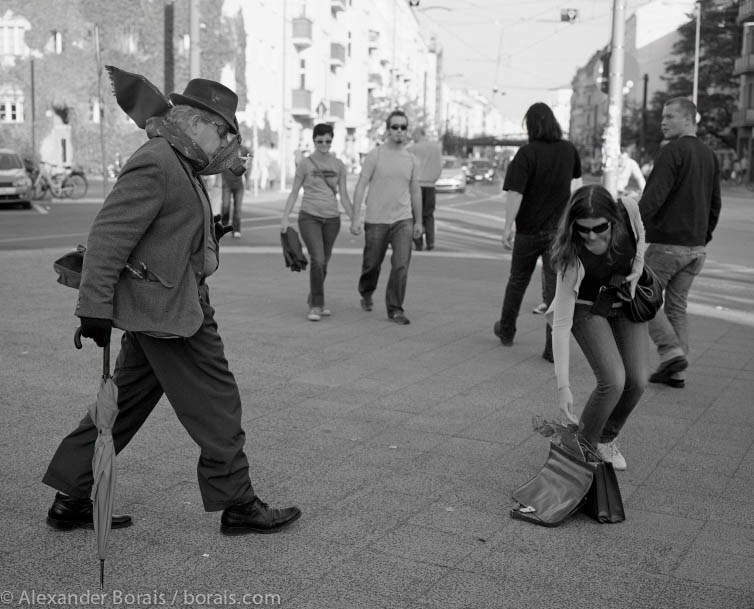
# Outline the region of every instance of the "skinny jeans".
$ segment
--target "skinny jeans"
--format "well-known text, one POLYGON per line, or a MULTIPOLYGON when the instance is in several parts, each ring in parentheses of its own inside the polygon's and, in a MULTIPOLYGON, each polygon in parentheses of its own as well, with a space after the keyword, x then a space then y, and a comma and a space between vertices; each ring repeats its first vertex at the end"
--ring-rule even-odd
POLYGON ((310 307, 324 307, 324 283, 326 278, 328 265, 334 244, 341 227, 341 221, 339 216, 331 217, 322 217, 313 215, 300 210, 298 219, 298 223, 302 238, 307 248, 310 259, 310 289, 309 296, 307 301, 310 307))

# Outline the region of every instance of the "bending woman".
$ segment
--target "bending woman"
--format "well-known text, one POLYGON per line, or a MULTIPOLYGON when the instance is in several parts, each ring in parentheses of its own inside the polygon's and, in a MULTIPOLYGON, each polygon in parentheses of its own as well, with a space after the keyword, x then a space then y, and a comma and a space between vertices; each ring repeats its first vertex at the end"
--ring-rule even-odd
POLYGON ((313 130, 314 152, 299 163, 296 170, 291 192, 286 203, 281 223, 281 232, 285 233, 289 225, 289 216, 298 198, 299 192, 303 185, 304 191, 298 219, 299 230, 310 257, 310 290, 307 302, 310 308, 307 317, 310 321, 319 321, 322 316, 328 316, 332 313, 325 308, 324 291, 324 283, 333 246, 341 226, 337 195, 340 194, 340 201, 348 216, 352 218, 352 204, 348 194, 346 180, 347 173, 344 163, 329 152, 333 139, 333 127, 326 124, 317 124, 313 130))
POLYGON ((648 381, 647 361, 649 350, 647 324, 630 322, 623 313, 622 300, 604 291, 598 301, 600 287, 627 282, 632 298, 644 265, 645 236, 638 205, 635 200, 628 198, 616 202, 607 190, 599 185, 589 185, 579 189, 574 193, 562 218, 553 246, 552 262, 557 274, 555 298, 551 307, 553 350, 559 407, 568 422, 577 423, 582 436, 596 448, 604 460, 611 462, 616 470, 626 470, 626 461, 616 445, 616 438, 643 393, 648 381), (573 413, 573 400, 569 378, 570 342, 568 332, 572 332, 596 377, 597 383, 578 420, 573 413))

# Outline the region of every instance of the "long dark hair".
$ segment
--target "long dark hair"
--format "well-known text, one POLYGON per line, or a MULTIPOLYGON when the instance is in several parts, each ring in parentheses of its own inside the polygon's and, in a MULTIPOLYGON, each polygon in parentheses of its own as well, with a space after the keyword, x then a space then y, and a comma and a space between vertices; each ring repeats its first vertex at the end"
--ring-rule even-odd
POLYGON ((590 218, 604 218, 611 223, 611 235, 606 254, 608 262, 612 261, 614 255, 619 253, 617 246, 632 228, 628 224, 628 216, 621 202, 615 200, 609 192, 602 185, 592 184, 581 187, 574 192, 561 218, 556 236, 553 242, 551 259, 555 270, 563 272, 576 261, 579 252, 583 244, 583 240, 575 230, 575 220, 590 218))
POLYGON ((562 130, 550 107, 546 104, 542 102, 537 102, 530 106, 524 117, 529 141, 539 140, 549 142, 555 142, 562 139, 562 130))

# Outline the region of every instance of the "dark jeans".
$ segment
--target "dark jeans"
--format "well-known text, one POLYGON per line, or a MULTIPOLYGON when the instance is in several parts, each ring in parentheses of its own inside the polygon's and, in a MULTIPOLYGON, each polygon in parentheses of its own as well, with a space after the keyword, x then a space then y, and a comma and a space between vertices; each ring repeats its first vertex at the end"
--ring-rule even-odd
MULTIPOLYGON (((555 296, 556 274, 552 267, 550 259, 550 246, 555 233, 548 231, 543 231, 532 235, 519 233, 515 235, 512 256, 510 274, 506 289, 501 313, 500 326, 502 336, 512 340, 516 332, 516 322, 525 293, 535 269, 538 258, 542 258, 543 295, 548 308, 555 296)), ((545 352, 551 353, 552 349, 551 338, 551 327, 546 323, 546 341, 545 352)))
POLYGON ((327 273, 327 266, 331 257, 333 246, 341 226, 340 216, 332 217, 319 217, 300 211, 298 218, 298 223, 302 238, 307 248, 310 259, 310 291, 308 299, 309 307, 324 307, 324 284, 327 273))
POLYGON ((583 352, 596 377, 597 385, 591 394, 582 412, 579 425, 582 435, 592 444, 609 442, 615 439, 645 390, 648 380, 647 364, 649 348, 649 338, 646 323, 633 323, 626 318, 621 308, 613 309, 608 317, 591 314, 590 305, 577 304, 574 313, 572 333, 583 352))
POLYGON ((231 194, 232 196, 232 204, 233 208, 232 217, 233 232, 241 232, 241 214, 244 192, 243 186, 232 189, 224 184, 222 188, 221 210, 222 222, 227 225, 231 217, 230 206, 231 208, 231 194))
POLYGON ((423 238, 426 242, 427 248, 433 248, 435 241, 435 225, 434 214, 436 202, 436 195, 434 187, 427 187, 421 186, 422 204, 422 221, 424 232, 422 237, 413 240, 418 250, 423 248, 423 238))
POLYGON ((379 224, 365 223, 365 242, 362 265, 362 270, 358 286, 359 293, 365 298, 370 298, 377 287, 380 271, 388 246, 392 246, 391 269, 385 296, 388 316, 403 311, 402 305, 405 297, 408 270, 412 251, 413 219, 407 219, 390 224, 379 224))
MULTIPOLYGON (((223 344, 214 319, 214 310, 209 303, 207 286, 200 286, 199 294, 204 316, 203 324, 193 336, 186 338, 158 339, 139 332, 124 332, 113 378, 118 390, 118 415, 113 428, 113 442, 117 454, 125 447, 144 423, 162 396, 166 395, 180 422, 200 448, 197 470, 200 491, 205 510, 214 511, 252 500, 255 496, 249 478, 249 464, 244 451, 245 435, 241 425, 242 406, 238 387, 225 357, 223 344)), ((47 469, 42 482, 76 498, 89 498, 93 482, 92 461, 97 430, 87 413, 76 429, 62 441, 47 469)))

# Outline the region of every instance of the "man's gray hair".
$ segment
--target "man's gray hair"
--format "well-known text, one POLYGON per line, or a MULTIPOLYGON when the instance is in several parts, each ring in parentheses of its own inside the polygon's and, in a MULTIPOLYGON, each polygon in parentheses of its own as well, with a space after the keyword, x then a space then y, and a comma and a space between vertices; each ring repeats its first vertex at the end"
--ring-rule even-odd
POLYGON ((183 131, 188 133, 191 121, 196 117, 208 120, 215 120, 212 114, 199 108, 187 105, 176 105, 169 110, 166 116, 166 121, 173 124, 183 131))

